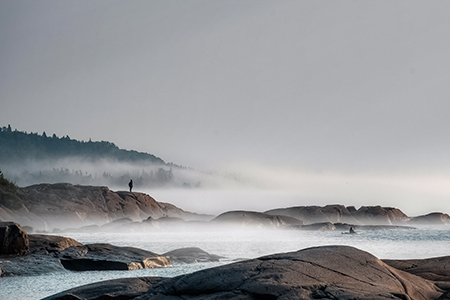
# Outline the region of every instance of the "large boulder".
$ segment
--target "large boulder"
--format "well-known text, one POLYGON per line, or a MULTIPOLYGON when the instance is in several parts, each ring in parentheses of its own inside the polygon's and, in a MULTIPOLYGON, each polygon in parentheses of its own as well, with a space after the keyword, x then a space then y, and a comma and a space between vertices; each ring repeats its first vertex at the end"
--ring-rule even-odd
POLYGON ((45 298, 47 300, 53 299, 64 300, 88 300, 113 299, 122 300, 134 299, 144 294, 154 285, 161 282, 162 278, 154 277, 142 277, 140 278, 128 278, 109 280, 90 284, 74 288, 64 292, 45 298))
POLYGON ((17 207, 7 207, 0 205, 0 218, 12 220, 23 225, 31 226, 38 230, 50 231, 56 228, 77 228, 90 225, 101 225, 119 219, 128 218, 135 222, 140 222, 148 217, 159 218, 166 216, 180 218, 187 221, 196 220, 208 221, 214 217, 185 211, 171 204, 159 202, 150 196, 144 193, 120 191, 115 192, 106 187, 73 185, 68 183, 59 183, 55 184, 41 184, 20 188, 17 193, 18 203, 17 207))
POLYGON ((29 235, 30 249, 30 253, 37 253, 41 252, 46 253, 55 253, 66 249, 73 246, 84 246, 74 239, 60 236, 48 235, 43 235, 31 234, 29 235))
POLYGON ((130 270, 167 267, 171 266, 171 263, 166 256, 159 255, 152 252, 132 247, 120 247, 108 244, 87 244, 89 245, 74 246, 61 251, 58 255, 64 268, 75 271, 110 270, 130 270))
POLYGON ((218 225, 235 226, 247 228, 274 228, 283 227, 287 225, 303 225, 303 222, 295 218, 286 216, 273 215, 264 213, 249 211, 230 211, 222 214, 210 221, 211 224, 218 225))
POLYGON ((23 255, 27 253, 29 249, 29 241, 27 233, 19 226, 21 225, 11 222, 0 222, 0 255, 23 255))
POLYGON ((336 223, 343 222, 347 222, 355 224, 359 223, 351 214, 345 206, 341 205, 328 205, 324 206, 301 206, 285 208, 275 209, 270 210, 265 212, 266 214, 273 215, 279 215, 291 217, 301 220, 305 223, 308 224, 326 222, 336 223))
MULTIPOLYGON (((145 288, 138 287, 121 294, 122 299, 144 299, 173 300, 179 299, 204 300, 234 299, 238 300, 275 299, 283 300, 292 299, 394 299, 428 300, 436 299, 442 295, 444 291, 436 287, 432 282, 408 273, 395 269, 384 263, 369 253, 347 246, 328 246, 311 248, 289 253, 271 255, 259 258, 203 270, 193 273, 172 278, 159 278, 147 281, 145 288)), ((47 300, 80 299, 108 299, 112 298, 102 286, 111 286, 111 282, 95 284, 99 286, 90 285, 73 289, 45 298, 47 300)), ((117 286, 130 279, 114 281, 117 286)), ((139 284, 138 279, 133 279, 131 284, 139 284)))
POLYGON ((408 216, 403 213, 400 209, 392 207, 370 206, 361 206, 358 210, 353 212, 352 215, 354 217, 363 224, 378 225, 383 225, 402 224, 409 220, 408 216))
POLYGON ((438 212, 433 212, 435 213, 430 213, 426 215, 419 216, 411 218, 408 223, 415 224, 425 224, 436 225, 449 224, 450 222, 450 216, 447 214, 442 213, 438 212))
POLYGON ((421 277, 429 280, 438 281, 450 282, 450 256, 443 257, 439 257, 426 259, 400 260, 382 260, 387 264, 395 268, 421 277))
POLYGON ((59 236, 43 235, 38 235, 28 234, 29 248, 27 255, 16 257, 10 257, 0 262, 0 266, 3 270, 3 276, 32 276, 41 275, 47 273, 65 271, 57 255, 60 251, 73 246, 83 245, 73 239, 59 236))
POLYGON ((197 247, 187 247, 173 250, 165 253, 163 255, 168 257, 171 261, 176 262, 188 263, 207 262, 218 262, 222 257, 217 255, 211 254, 197 247))

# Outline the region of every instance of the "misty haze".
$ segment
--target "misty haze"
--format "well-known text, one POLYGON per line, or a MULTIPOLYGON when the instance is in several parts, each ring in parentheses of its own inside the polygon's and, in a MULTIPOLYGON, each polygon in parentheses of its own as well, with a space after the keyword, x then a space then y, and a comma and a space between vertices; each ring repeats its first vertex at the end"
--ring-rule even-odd
POLYGON ((114 0, 76 1, 5 1, 0 2, 0 121, 0 300, 54 299, 253 299, 446 299, 450 297, 450 215, 450 176, 449 103, 450 3, 446 1, 396 2, 232 0, 228 1, 180 0, 134 2, 114 0))

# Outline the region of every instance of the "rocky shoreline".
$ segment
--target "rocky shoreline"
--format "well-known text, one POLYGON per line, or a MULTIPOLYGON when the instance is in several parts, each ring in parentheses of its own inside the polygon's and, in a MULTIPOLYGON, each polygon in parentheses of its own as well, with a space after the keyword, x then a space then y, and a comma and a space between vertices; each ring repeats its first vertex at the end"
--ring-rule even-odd
MULTIPOLYGON (((444 213, 436 213, 410 218, 397 208, 376 206, 348 207, 342 205, 302 206, 275 209, 264 212, 240 211, 229 211, 217 216, 201 215, 185 211, 170 204, 158 202, 148 195, 140 193, 114 192, 105 187, 77 186, 69 184, 44 184, 19 189, 14 207, 6 207, 0 204, 0 277, 11 276, 31 276, 54 272, 102 270, 129 270, 170 267, 175 263, 218 262, 222 257, 208 253, 198 248, 180 248, 162 254, 131 247, 120 247, 109 244, 82 244, 70 238, 48 234, 71 232, 140 232, 172 230, 210 230, 253 229, 311 230, 320 231, 332 230, 346 232, 352 227, 356 230, 414 230, 414 226, 424 224, 441 225, 450 223, 450 217, 444 213), (17 224, 19 220, 25 221, 24 228, 17 224)), ((102 299, 168 299, 214 300, 225 299, 264 299, 450 299, 450 256, 415 260, 381 260, 367 252, 349 246, 323 246, 245 260, 172 278, 143 277, 112 280, 79 287, 51 296, 45 299, 97 300, 102 299)))
MULTIPOLYGON (((21 188, 16 193, 11 201, 0 204, 0 221, 11 221, 21 224, 31 233, 97 232, 130 232, 156 230, 181 230, 188 229, 194 230, 207 227, 215 229, 234 227, 249 228, 319 230, 335 230, 341 224, 347 224, 352 227, 369 225, 374 226, 415 226, 425 224, 450 224, 450 215, 440 212, 435 212, 415 217, 409 217, 398 208, 375 206, 363 206, 358 208, 336 204, 321 206, 300 206, 274 209, 263 212, 245 211, 228 211, 217 216, 200 214, 185 211, 171 204, 159 202, 145 193, 119 191, 115 193, 106 187, 73 185, 66 183, 57 184, 42 184, 21 188), (317 226, 323 222, 324 226, 317 226)), ((2 193, 0 188, 0 194, 3 198, 12 196, 2 193)))
POLYGON ((60 236, 26 234, 19 225, 11 222, 0 222, 0 277, 9 276, 34 276, 52 272, 75 271, 133 270, 142 269, 171 267, 173 263, 192 263, 200 261, 219 261, 220 256, 210 254, 198 248, 186 248, 176 249, 163 254, 158 254, 145 250, 132 247, 120 247, 109 244, 82 244, 73 239, 60 236))
POLYGON ((367 252, 348 246, 324 246, 305 249, 295 252, 275 254, 254 259, 234 263, 171 278, 144 277, 112 280, 87 285, 68 290, 46 298, 44 300, 58 300, 71 299, 75 300, 114 299, 143 299, 174 300, 178 299, 205 300, 234 299, 244 300, 265 299, 413 299, 421 300, 436 299, 450 299, 450 269, 446 267, 450 257, 437 258, 432 260, 398 261, 383 261, 367 252), (440 264, 436 261, 446 263, 440 264))
MULTIPOLYGON (((309 248, 293 252, 274 254, 253 259, 244 260, 171 278, 147 277, 117 279, 80 286, 45 298, 45 300, 151 299, 174 300, 178 299, 205 300, 234 299, 395 299, 450 299, 450 256, 410 260, 381 260, 369 253, 350 246, 322 246, 309 248)), ((82 244, 73 239, 62 236, 27 234, 17 223, 0 223, 0 243, 4 252, 0 254, 0 276, 31 276, 54 272, 84 271, 99 270, 129 270, 170 267, 174 263, 218 262, 222 257, 205 252, 198 248, 180 248, 159 255, 146 250, 130 247, 119 247, 108 244, 82 244)))

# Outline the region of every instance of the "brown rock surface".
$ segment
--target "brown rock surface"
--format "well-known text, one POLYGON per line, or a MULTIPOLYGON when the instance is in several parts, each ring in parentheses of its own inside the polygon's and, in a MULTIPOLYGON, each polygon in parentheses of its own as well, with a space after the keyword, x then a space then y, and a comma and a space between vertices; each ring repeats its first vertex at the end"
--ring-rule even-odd
POLYGON ((359 223, 350 213, 345 206, 341 205, 327 205, 322 207, 320 206, 301 206, 285 208, 275 209, 264 212, 271 215, 282 215, 292 217, 301 220, 307 224, 323 222, 327 222, 336 223, 340 222, 359 223))
POLYGON ((402 211, 397 208, 392 207, 370 206, 362 206, 356 211, 352 215, 359 221, 364 224, 378 225, 389 224, 387 225, 397 224, 401 224, 405 222, 409 219, 407 215, 405 215, 402 211))
POLYGON ((357 210, 352 206, 346 207, 342 205, 328 205, 324 206, 303 206, 275 209, 264 212, 273 215, 281 215, 293 217, 303 221, 307 224, 326 222, 337 223, 348 223, 356 225, 368 224, 373 225, 385 225, 400 224, 406 222, 409 218, 400 210, 396 208, 376 206, 362 206, 357 210))
POLYGON ((446 256, 444 257, 439 257, 426 259, 414 260, 382 260, 387 264, 397 269, 416 275, 429 280, 450 282, 450 256, 446 256))
POLYGON ((281 216, 249 211, 230 211, 222 214, 210 221, 211 224, 218 225, 232 225, 241 227, 266 228, 275 228, 282 227, 288 225, 301 225, 304 223, 299 220, 292 217, 286 216, 281 215, 281 216))
POLYGON ((160 282, 162 279, 155 277, 143 277, 139 278, 128 278, 104 281, 74 288, 56 295, 45 298, 46 299, 73 300, 88 300, 113 299, 122 300, 135 299, 139 296, 148 291, 151 286, 160 282))
POLYGON ((429 214, 415 217, 410 219, 409 223, 414 224, 427 224, 434 225, 449 224, 450 222, 450 216, 447 214, 442 213, 438 212, 434 212, 429 214))
POLYGON ((123 191, 114 192, 106 187, 73 185, 67 183, 41 184, 20 188, 17 193, 17 210, 0 206, 0 218, 8 220, 12 220, 23 225, 31 226, 37 230, 45 230, 50 231, 54 228, 76 228, 94 224, 101 225, 118 219, 127 218, 139 222, 149 217, 158 218, 165 216, 181 218, 186 221, 195 220, 210 220, 212 216, 203 215, 187 212, 171 204, 159 202, 148 195, 136 192, 131 193, 123 191))
MULTIPOLYGON (((121 295, 122 299, 134 299, 138 300, 151 299, 166 300, 187 299, 196 300, 243 299, 277 299, 281 300, 294 299, 412 299, 422 300, 435 299, 443 295, 444 291, 436 287, 432 282, 408 273, 392 268, 369 253, 348 246, 329 246, 311 248, 295 252, 272 255, 204 270, 174 278, 156 279, 148 285, 148 290, 142 287, 139 291, 132 289, 121 295)), ((45 300, 80 299, 111 299, 106 290, 102 288, 95 290, 95 284, 70 290, 47 298, 45 300)), ((121 284, 122 280, 116 280, 114 284, 121 284)), ((112 282, 98 284, 108 285, 112 282)))
POLYGON ((22 229, 20 225, 12 222, 0 222, 0 255, 23 255, 27 253, 29 249, 29 242, 27 233, 22 229))
POLYGON ((34 253, 42 251, 49 253, 57 252, 73 246, 83 246, 82 244, 71 238, 64 237, 60 236, 48 235, 39 235, 31 234, 29 235, 30 249, 30 253, 34 253))
POLYGON ((216 262, 220 260, 221 256, 210 254, 197 247, 187 247, 173 250, 165 253, 162 255, 169 257, 171 261, 176 262, 190 263, 203 262, 216 262))
POLYGON ((69 270, 76 271, 109 270, 131 270, 151 268, 159 268, 171 266, 171 262, 165 257, 152 252, 132 247, 120 247, 107 244, 87 244, 89 245, 76 246, 68 248, 62 251, 57 255, 61 260, 62 265, 69 270))

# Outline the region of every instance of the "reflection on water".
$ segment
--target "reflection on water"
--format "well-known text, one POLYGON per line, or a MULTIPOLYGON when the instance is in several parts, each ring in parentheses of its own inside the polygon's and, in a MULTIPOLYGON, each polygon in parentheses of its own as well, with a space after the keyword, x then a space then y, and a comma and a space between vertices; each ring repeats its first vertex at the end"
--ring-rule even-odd
POLYGON ((81 285, 104 280, 127 277, 156 276, 171 277, 231 262, 236 260, 254 258, 265 255, 282 252, 295 251, 309 247, 325 245, 349 245, 367 251, 380 258, 393 259, 423 258, 450 255, 450 226, 433 227, 428 226, 412 230, 381 230, 365 231, 357 235, 343 234, 339 231, 321 231, 275 230, 183 232, 150 232, 129 234, 97 233, 74 233, 65 235, 75 239, 82 243, 109 243, 119 246, 129 246, 136 247, 162 254, 168 251, 184 247, 198 247, 210 253, 226 257, 219 263, 178 264, 171 268, 129 271, 68 272, 30 277, 10 277, 0 278, 0 299, 9 300, 39 299, 64 290, 81 285))

